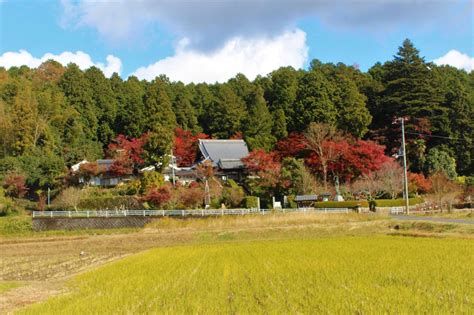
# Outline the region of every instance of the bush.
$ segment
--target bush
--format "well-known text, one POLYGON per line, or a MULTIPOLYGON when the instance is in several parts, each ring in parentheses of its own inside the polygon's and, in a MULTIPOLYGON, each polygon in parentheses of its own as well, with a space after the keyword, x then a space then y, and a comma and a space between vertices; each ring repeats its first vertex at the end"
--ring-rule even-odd
POLYGON ((136 198, 132 196, 114 196, 110 197, 97 197, 81 199, 79 203, 77 208, 80 210, 114 210, 118 209, 135 210, 139 210, 143 209, 143 204, 136 198))
POLYGON ((141 192, 147 192, 153 188, 160 187, 164 184, 164 178, 162 174, 158 172, 154 171, 148 171, 143 173, 143 175, 141 179, 141 192))
POLYGON ((27 216, 22 216, 18 215, 20 216, 15 216, 0 218, 0 235, 18 234, 32 231, 32 222, 31 217, 27 216))
MULTIPOLYGON (((404 199, 379 199, 371 202, 372 205, 376 207, 400 207, 405 205, 405 203, 404 199)), ((409 205, 416 205, 424 202, 423 198, 417 197, 415 198, 409 198, 409 205)))
POLYGON ((224 187, 223 192, 222 190, 221 202, 223 202, 226 206, 235 208, 240 206, 242 201, 245 196, 245 194, 242 188, 238 186, 236 188, 232 187, 224 187))
POLYGON ((79 188, 73 187, 69 187, 60 192, 60 193, 53 201, 51 206, 47 208, 51 209, 52 208, 60 210, 77 210, 81 199, 84 195, 85 191, 79 188))
POLYGON ((243 199, 243 207, 247 209, 253 208, 257 208, 258 206, 258 197, 252 196, 248 196, 243 199))
POLYGON ((369 205, 368 201, 364 200, 354 200, 352 201, 339 201, 341 202, 334 201, 320 202, 316 202, 314 206, 316 208, 349 208, 364 207, 368 208, 370 206, 369 205))

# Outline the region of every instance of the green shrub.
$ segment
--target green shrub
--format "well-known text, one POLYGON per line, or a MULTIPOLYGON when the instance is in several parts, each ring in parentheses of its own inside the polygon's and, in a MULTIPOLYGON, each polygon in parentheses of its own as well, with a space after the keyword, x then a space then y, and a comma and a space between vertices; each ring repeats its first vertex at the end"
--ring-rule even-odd
POLYGON ((4 217, 0 218, 0 235, 19 234, 32 231, 32 222, 31 217, 27 216, 23 216, 17 215, 19 216, 14 216, 4 217))
POLYGON ((338 201, 340 202, 334 201, 320 202, 316 202, 314 206, 316 208, 348 208, 365 207, 369 208, 369 203, 365 200, 353 200, 351 201, 338 201))
POLYGON ((243 207, 247 209, 253 208, 257 208, 258 206, 258 197, 252 196, 246 196, 248 197, 244 197, 243 202, 243 207))
MULTIPOLYGON (((371 202, 371 206, 372 205, 376 207, 400 207, 405 205, 405 203, 404 199, 379 199, 371 202)), ((423 198, 419 197, 415 197, 417 198, 409 198, 409 205, 416 205, 424 202, 423 198)))
POLYGON ((118 196, 110 197, 101 197, 89 198, 81 199, 78 205, 78 210, 112 210, 119 209, 134 210, 138 210, 143 209, 143 204, 136 198, 132 196, 118 196))
POLYGON ((162 174, 156 171, 148 171, 143 173, 143 175, 141 179, 141 191, 142 193, 147 191, 152 188, 156 188, 161 187, 164 183, 164 178, 162 174))

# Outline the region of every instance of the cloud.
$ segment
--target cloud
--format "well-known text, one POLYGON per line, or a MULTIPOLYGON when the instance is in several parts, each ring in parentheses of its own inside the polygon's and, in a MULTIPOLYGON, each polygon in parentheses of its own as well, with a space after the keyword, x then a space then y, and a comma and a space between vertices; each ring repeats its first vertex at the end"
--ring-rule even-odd
POLYGON ((240 36, 249 37, 275 36, 295 27, 297 22, 303 18, 315 18, 331 28, 365 29, 374 32, 382 32, 403 27, 420 29, 427 25, 437 25, 441 23, 447 27, 457 27, 460 20, 468 27, 472 24, 472 17, 469 13, 472 8, 471 0, 299 0, 295 1, 287 0, 208 0, 204 1, 192 0, 183 1, 157 0, 121 0, 107 1, 85 0, 62 0, 64 11, 64 18, 72 27, 90 27, 95 29, 106 38, 115 41, 137 37, 152 24, 156 23, 164 27, 178 38, 189 38, 189 46, 202 51, 219 48, 231 38, 240 36))
POLYGON ((60 63, 65 66, 70 63, 76 63, 82 70, 95 66, 102 70, 105 76, 110 77, 114 72, 121 73, 122 63, 120 59, 112 55, 108 55, 106 58, 106 63, 94 63, 89 55, 81 51, 73 52, 64 52, 57 55, 50 53, 45 54, 40 58, 33 57, 27 50, 21 50, 18 52, 5 52, 0 57, 0 65, 8 69, 9 68, 15 66, 19 67, 20 66, 25 65, 31 68, 35 68, 47 60, 52 59, 60 63))
POLYGON ((438 65, 449 65, 459 69, 463 69, 469 73, 474 70, 474 57, 471 57, 456 50, 451 50, 443 56, 432 61, 438 65))
POLYGON ((141 79, 151 80, 160 74, 165 74, 173 80, 179 80, 185 83, 194 82, 206 82, 210 83, 226 81, 238 73, 242 73, 252 80, 259 74, 264 75, 281 66, 292 66, 296 68, 302 67, 307 58, 308 50, 306 43, 306 34, 298 29, 293 31, 288 31, 276 37, 253 39, 247 39, 240 37, 235 37, 226 42, 223 47, 211 52, 200 52, 189 47, 189 40, 185 39, 180 41, 173 56, 160 60, 153 64, 138 69, 132 74, 141 79))

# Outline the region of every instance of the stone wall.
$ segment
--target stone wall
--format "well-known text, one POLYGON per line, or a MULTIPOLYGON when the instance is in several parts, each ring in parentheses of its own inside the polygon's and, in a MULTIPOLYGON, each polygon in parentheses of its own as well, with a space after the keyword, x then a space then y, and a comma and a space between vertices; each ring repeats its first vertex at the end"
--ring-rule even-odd
POLYGON ((129 228, 140 228, 145 226, 145 225, 154 219, 150 217, 130 216, 126 217, 110 217, 106 218, 102 217, 88 218, 51 218, 45 217, 37 218, 33 218, 33 230, 37 231, 52 230, 68 230, 91 229, 129 228))

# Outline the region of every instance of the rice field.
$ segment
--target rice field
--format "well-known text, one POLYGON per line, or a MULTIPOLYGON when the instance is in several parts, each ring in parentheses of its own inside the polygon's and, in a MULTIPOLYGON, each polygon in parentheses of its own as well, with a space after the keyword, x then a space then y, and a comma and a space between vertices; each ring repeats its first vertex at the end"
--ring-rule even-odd
POLYGON ((382 236, 342 236, 326 238, 242 242, 238 241, 209 244, 163 247, 137 254, 77 276, 67 282, 68 293, 21 310, 19 314, 181 314, 188 313, 199 314, 260 313, 279 314, 310 313, 314 314, 327 313, 437 313, 474 313, 474 244, 472 240, 451 238, 442 239, 382 236))

